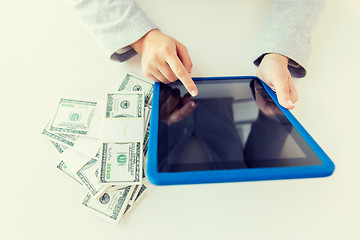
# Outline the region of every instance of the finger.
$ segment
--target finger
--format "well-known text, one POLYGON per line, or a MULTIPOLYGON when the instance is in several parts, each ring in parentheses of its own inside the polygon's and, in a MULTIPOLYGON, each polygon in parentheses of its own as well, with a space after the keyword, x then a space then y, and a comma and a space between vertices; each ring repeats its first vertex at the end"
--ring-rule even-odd
POLYGON ((293 79, 290 79, 289 84, 289 89, 291 97, 292 102, 295 103, 297 101, 298 101, 299 98, 298 93, 292 80, 293 79))
POLYGON ((191 74, 191 69, 192 71, 193 64, 191 60, 190 56, 187 49, 184 45, 179 42, 176 42, 177 52, 177 54, 180 60, 183 64, 188 73, 191 74))
POLYGON ((273 84, 276 90, 276 92, 280 105, 290 110, 294 108, 295 106, 291 99, 290 90, 289 91, 288 79, 284 80, 284 79, 280 80, 273 81, 273 84))
POLYGON ((270 85, 268 85, 271 89, 272 91, 276 93, 276 88, 274 86, 270 85))
POLYGON ((171 69, 169 65, 165 62, 163 62, 159 68, 159 70, 166 79, 170 82, 174 82, 178 79, 174 73, 171 69))
POLYGON ((175 74, 177 78, 181 81, 187 90, 192 96, 196 96, 198 94, 198 90, 194 82, 180 60, 176 55, 170 55, 166 60, 172 70, 175 74))
POLYGON ((169 84, 171 82, 169 81, 168 81, 164 75, 158 70, 154 70, 152 73, 153 76, 161 82, 165 84, 169 84))
POLYGON ((180 121, 185 118, 192 112, 193 112, 196 107, 197 107, 197 103, 195 101, 191 100, 192 101, 187 102, 184 106, 179 109, 175 111, 170 115, 168 119, 168 123, 169 125, 174 123, 180 121))
POLYGON ((143 71, 143 74, 150 79, 156 82, 160 82, 159 81, 152 73, 152 71, 151 71, 145 70, 147 71, 143 71))

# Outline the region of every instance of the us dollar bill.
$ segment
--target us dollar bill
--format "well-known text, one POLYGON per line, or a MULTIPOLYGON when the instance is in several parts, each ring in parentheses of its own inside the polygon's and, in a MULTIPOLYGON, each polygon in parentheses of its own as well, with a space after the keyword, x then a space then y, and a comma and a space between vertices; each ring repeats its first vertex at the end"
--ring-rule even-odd
POLYGON ((140 188, 134 200, 132 205, 142 197, 143 197, 148 190, 149 189, 149 185, 144 183, 143 183, 140 188))
POLYGON ((92 196, 96 198, 96 197, 100 194, 108 187, 101 184, 98 182, 99 176, 99 160, 95 159, 96 158, 91 158, 76 174, 77 176, 92 196))
MULTIPOLYGON (((114 142, 103 142, 102 149, 100 169, 100 182, 104 184, 114 184, 118 185, 129 184, 139 184, 141 180, 142 160, 143 156, 142 151, 142 141, 130 141, 124 138, 128 135, 119 136, 119 139, 114 139, 114 142)), ((128 123, 127 128, 136 128, 141 123, 140 129, 143 131, 142 121, 144 121, 144 103, 143 92, 120 92, 116 93, 111 93, 107 94, 105 119, 117 119, 121 122, 123 118, 132 121, 133 125, 129 124, 128 123), (138 119, 142 119, 139 124, 138 119)), ((125 129, 124 132, 131 132, 133 129, 125 129)), ((140 138, 142 138, 142 132, 140 138)))
POLYGON ((90 157, 94 157, 101 144, 100 140, 95 138, 90 138, 85 136, 81 136, 70 134, 50 132, 49 127, 50 121, 43 130, 42 135, 49 139, 60 153, 66 152, 70 150, 76 151, 82 154, 90 157))
POLYGON ((132 193, 128 203, 128 205, 132 205, 134 202, 141 188, 141 186, 139 185, 135 185, 133 193, 132 193))
POLYGON ((135 185, 134 190, 131 195, 128 202, 127 207, 125 209, 124 214, 129 210, 133 203, 137 195, 140 190, 140 185, 135 185))
POLYGON ((145 119, 144 124, 145 122, 145 127, 146 129, 146 125, 149 123, 151 116, 151 106, 147 105, 149 106, 145 106, 144 111, 145 119))
POLYGON ((143 93, 141 92, 120 92, 118 93, 111 93, 107 94, 106 110, 105 117, 106 119, 113 118, 142 118, 144 110, 143 93))
POLYGON ((63 145, 53 141, 50 141, 52 144, 60 154, 64 152, 67 148, 67 147, 63 145))
POLYGON ((88 193, 82 203, 83 206, 106 219, 116 224, 119 222, 127 206, 131 195, 134 190, 134 186, 115 186, 110 188, 100 195, 98 199, 94 198, 90 193, 88 193))
POLYGON ((106 100, 90 101, 77 98, 61 98, 56 108, 56 112, 41 133, 46 136, 61 155, 62 161, 57 165, 58 169, 86 188, 88 192, 82 203, 84 207, 117 224, 124 213, 130 209, 149 191, 149 187, 146 183, 144 164, 146 157, 149 134, 152 96, 154 83, 137 77, 128 73, 123 80, 117 92, 108 94, 106 100), (120 129, 129 132, 117 141, 117 131, 114 138, 103 138, 108 133, 113 133, 118 121, 126 121, 125 127, 120 129), (103 124, 105 120, 110 122, 108 131, 104 131, 103 124), (133 131, 140 128, 142 131, 133 131), (131 136, 131 140, 125 140, 131 136))
POLYGON ((149 137, 150 129, 150 123, 149 121, 146 127, 144 138, 143 143, 143 152, 145 158, 147 156, 148 146, 149 137))
POLYGON ((118 90, 119 91, 124 91, 122 90, 131 91, 143 91, 144 93, 145 104, 146 104, 150 105, 152 101, 153 91, 153 87, 154 83, 153 82, 141 79, 130 74, 127 74, 123 80, 118 90))
POLYGON ((61 161, 57 166, 58 169, 70 177, 74 180, 81 185, 82 185, 82 184, 78 177, 70 171, 68 169, 65 162, 63 161, 61 161))
MULTIPOLYGON (((50 121, 43 130, 41 134, 48 138, 53 142, 59 143, 60 144, 64 146, 70 147, 74 147, 75 143, 79 136, 78 136, 71 134, 60 133, 52 132, 50 130, 50 125, 51 121, 50 121)), ((65 150, 64 148, 63 150, 65 150)))
POLYGON ((142 183, 141 185, 137 185, 138 187, 139 188, 135 189, 130 199, 129 200, 128 205, 125 210, 124 214, 125 214, 131 209, 133 209, 133 207, 135 204, 135 202, 138 202, 149 190, 149 185, 142 183))
POLYGON ((50 123, 49 132, 66 133, 78 135, 87 135, 89 131, 92 120, 94 115, 97 102, 93 101, 79 100, 77 99, 61 98, 57 108, 54 116, 50 123))
POLYGON ((142 143, 140 142, 118 142, 116 143, 103 143, 102 150, 102 156, 100 168, 100 183, 105 184, 114 184, 118 185, 131 184, 138 184, 141 182, 142 174, 142 156, 143 158, 142 143))

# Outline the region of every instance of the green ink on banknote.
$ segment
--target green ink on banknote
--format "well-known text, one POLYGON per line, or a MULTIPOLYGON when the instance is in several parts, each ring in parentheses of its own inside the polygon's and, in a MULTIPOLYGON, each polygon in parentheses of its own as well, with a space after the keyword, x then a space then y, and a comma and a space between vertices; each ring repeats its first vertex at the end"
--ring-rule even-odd
POLYGON ((109 179, 110 177, 111 168, 111 164, 109 163, 106 167, 106 178, 109 179))
POLYGON ((119 166, 123 166, 126 165, 127 158, 126 154, 120 154, 119 156, 118 154, 117 161, 117 162, 119 166))
POLYGON ((73 113, 71 114, 70 115, 69 120, 74 122, 79 121, 80 115, 77 113, 73 113))

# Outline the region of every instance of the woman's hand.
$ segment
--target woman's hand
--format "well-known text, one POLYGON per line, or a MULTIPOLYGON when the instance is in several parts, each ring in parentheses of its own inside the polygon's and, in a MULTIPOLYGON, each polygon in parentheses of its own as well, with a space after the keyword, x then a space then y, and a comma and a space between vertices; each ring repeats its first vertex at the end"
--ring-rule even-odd
POLYGON ((298 99, 298 94, 293 83, 290 73, 288 69, 288 58, 282 55, 274 53, 270 53, 265 55, 260 64, 257 70, 257 76, 265 82, 277 95, 278 100, 281 106, 290 110, 294 109, 295 105, 294 104, 298 99))
POLYGON ((198 92, 197 88, 194 82, 191 78, 190 75, 192 67, 192 63, 186 47, 173 38, 164 34, 157 29, 153 29, 135 43, 131 44, 132 48, 141 55, 142 66, 142 70, 145 75, 155 81, 159 81, 167 84, 175 81, 178 79, 182 82, 185 87, 192 96, 196 96, 198 92))

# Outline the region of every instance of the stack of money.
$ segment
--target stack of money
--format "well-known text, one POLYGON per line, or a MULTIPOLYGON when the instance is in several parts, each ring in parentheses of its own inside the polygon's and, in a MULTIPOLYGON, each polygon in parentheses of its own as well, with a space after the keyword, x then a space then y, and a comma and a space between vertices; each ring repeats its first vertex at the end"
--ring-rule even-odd
POLYGON ((102 217, 114 223, 118 223, 123 215, 131 209, 152 187, 147 180, 145 173, 150 122, 153 83, 131 75, 127 73, 116 92, 107 94, 106 99, 94 100, 64 97, 60 99, 55 113, 42 132, 50 141, 59 153, 60 159, 57 168, 84 187, 87 192, 82 204, 85 208, 102 217))

